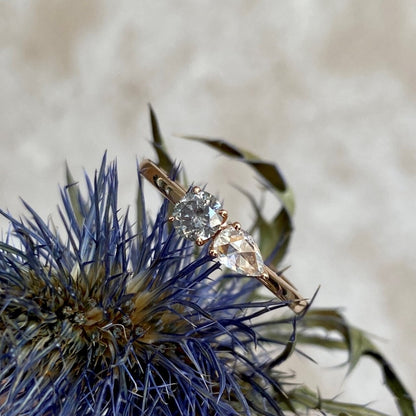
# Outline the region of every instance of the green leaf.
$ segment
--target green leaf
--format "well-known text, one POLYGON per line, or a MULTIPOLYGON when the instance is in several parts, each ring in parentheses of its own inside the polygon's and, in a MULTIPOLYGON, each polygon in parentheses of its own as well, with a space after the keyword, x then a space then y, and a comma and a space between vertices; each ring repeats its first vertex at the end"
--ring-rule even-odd
POLYGON ((270 263, 276 266, 281 261, 285 254, 289 245, 290 240, 293 230, 292 219, 288 211, 282 208, 270 224, 268 228, 269 231, 264 232, 265 237, 274 242, 274 249, 269 253, 266 249, 265 254, 269 259, 270 263))
POLYGON ((182 138, 203 143, 219 151, 223 154, 236 159, 252 167, 271 188, 279 198, 282 204, 288 212, 290 216, 293 215, 295 206, 293 194, 276 164, 262 160, 257 156, 252 153, 237 147, 229 143, 222 139, 216 139, 193 136, 181 136, 182 138))
POLYGON ((348 351, 349 355, 349 367, 348 372, 351 372, 356 365, 363 356, 368 356, 374 359, 379 365, 383 373, 386 385, 395 399, 402 416, 415 416, 416 414, 411 396, 408 392, 392 367, 383 356, 364 331, 350 325, 339 311, 331 309, 312 309, 305 315, 301 321, 300 326, 305 329, 311 330, 320 328, 324 329, 328 332, 323 335, 316 334, 307 336, 303 334, 298 334, 298 343, 306 343, 329 349, 344 349, 348 351), (331 331, 335 331, 339 335, 341 335, 341 340, 331 338, 331 331))
POLYGON ((385 383, 394 396, 396 400, 397 405, 401 411, 402 416, 415 416, 416 412, 415 411, 413 400, 411 396, 405 388, 403 384, 391 366, 381 354, 374 351, 366 351, 366 354, 376 360, 381 367, 383 371, 385 383))
POLYGON ((318 335, 306 335, 298 332, 297 339, 297 343, 300 344, 313 345, 328 349, 346 350, 347 346, 344 340, 339 340, 333 339, 318 335))
MULTIPOLYGON (((365 332, 350 325, 339 311, 334 309, 310 309, 299 325, 304 329, 313 329, 322 328, 328 332, 320 338, 317 334, 314 338, 309 339, 309 343, 313 342, 319 347, 324 340, 331 339, 330 334, 332 330, 342 337, 337 343, 327 343, 328 348, 330 345, 334 348, 341 348, 347 350, 349 354, 349 372, 351 372, 362 356, 368 351, 377 351, 375 346, 368 337, 365 332)), ((309 338, 304 337, 305 341, 309 338)))
MULTIPOLYGON (((344 348, 349 351, 349 372, 353 369, 357 363, 365 349, 374 347, 370 340, 364 335, 363 331, 350 327, 342 315, 338 310, 330 309, 311 309, 301 321, 301 327, 305 329, 314 329, 321 328, 326 330, 327 332, 334 331, 342 336, 343 344, 344 348)), ((316 345, 320 345, 318 336, 316 345)))
POLYGON ((315 392, 303 386, 291 390, 288 394, 290 400, 297 410, 304 414, 304 411, 308 409, 313 409, 320 410, 324 412, 328 412, 332 415, 345 416, 387 416, 385 414, 369 408, 364 405, 352 404, 329 399, 322 399, 317 391, 315 392))
POLYGON ((158 158, 158 165, 167 172, 171 172, 173 167, 173 163, 171 158, 164 143, 164 141, 158 121, 155 113, 151 105, 149 103, 150 118, 152 134, 152 140, 153 138, 152 144, 157 154, 158 158))

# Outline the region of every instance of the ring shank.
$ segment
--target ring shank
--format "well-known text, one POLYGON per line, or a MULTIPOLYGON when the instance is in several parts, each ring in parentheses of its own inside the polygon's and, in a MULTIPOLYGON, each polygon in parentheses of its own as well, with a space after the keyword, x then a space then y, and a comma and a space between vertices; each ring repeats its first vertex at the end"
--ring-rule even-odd
MULTIPOLYGON (((290 308, 297 314, 302 312, 308 305, 307 301, 300 294, 294 286, 283 276, 277 273, 269 267, 265 265, 265 274, 260 276, 255 276, 259 281, 281 300, 288 302, 290 308)), ((186 190, 180 185, 171 179, 166 172, 150 160, 145 159, 140 166, 140 173, 161 192, 164 197, 174 204, 180 201, 186 195, 186 190)))
POLYGON ((308 305, 308 303, 305 298, 303 298, 295 287, 291 284, 289 280, 282 275, 277 273, 269 267, 265 265, 265 275, 256 276, 258 280, 280 299, 289 302, 289 306, 294 312, 298 314, 302 312, 308 305))
POLYGON ((180 201, 186 194, 186 190, 180 185, 171 179, 169 178, 168 174, 153 162, 151 160, 145 159, 142 163, 140 167, 140 173, 161 192, 164 197, 174 204, 180 201))

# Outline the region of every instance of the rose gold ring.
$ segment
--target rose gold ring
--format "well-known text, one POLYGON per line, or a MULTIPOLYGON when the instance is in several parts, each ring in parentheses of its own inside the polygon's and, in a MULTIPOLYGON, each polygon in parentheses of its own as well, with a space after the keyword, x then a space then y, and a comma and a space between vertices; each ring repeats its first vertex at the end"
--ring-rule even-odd
POLYGON ((162 195, 175 205, 170 220, 178 233, 182 236, 193 241, 200 246, 210 241, 209 254, 231 270, 243 275, 255 277, 276 296, 280 299, 288 303, 289 307, 296 313, 300 313, 308 306, 308 302, 300 294, 297 290, 282 274, 278 273, 265 264, 260 253, 259 249, 252 236, 242 229, 238 222, 228 223, 228 212, 222 208, 221 203, 212 195, 196 186, 187 191, 176 182, 169 178, 168 174, 153 162, 145 159, 140 166, 140 173, 160 191, 162 195))

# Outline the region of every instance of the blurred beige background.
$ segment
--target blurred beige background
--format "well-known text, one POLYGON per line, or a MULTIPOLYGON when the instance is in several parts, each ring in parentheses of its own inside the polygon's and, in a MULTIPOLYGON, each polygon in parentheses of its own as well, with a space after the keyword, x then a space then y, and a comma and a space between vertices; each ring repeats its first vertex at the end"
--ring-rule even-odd
MULTIPOLYGON (((45 216, 57 210, 58 182, 64 183, 64 160, 68 160, 76 176, 96 168, 105 149, 119 162, 122 206, 133 204, 136 185, 135 159, 151 156, 147 103, 152 102, 166 135, 196 134, 223 138, 278 163, 297 195, 296 231, 286 265, 291 264, 290 277, 308 297, 321 285, 316 306, 341 306, 350 321, 378 336, 377 344, 393 363, 410 391, 416 393, 415 360, 416 222, 416 82, 416 4, 411 1, 230 1, 226 2, 198 1, 42 1, 0 2, 0 206, 20 215, 24 211, 18 197, 22 196, 45 216)), ((341 394, 340 399, 372 404, 389 415, 398 414, 383 385, 380 371, 367 360, 345 381, 345 372, 332 369, 344 356, 315 354, 324 371, 298 357, 289 365, 325 395, 341 394)), ((234 217, 246 222, 252 218, 245 200, 231 187, 239 181, 255 187, 252 172, 183 140, 174 138, 167 140, 175 157, 185 162, 190 177, 200 183, 208 182, 211 191, 220 193, 234 217)))

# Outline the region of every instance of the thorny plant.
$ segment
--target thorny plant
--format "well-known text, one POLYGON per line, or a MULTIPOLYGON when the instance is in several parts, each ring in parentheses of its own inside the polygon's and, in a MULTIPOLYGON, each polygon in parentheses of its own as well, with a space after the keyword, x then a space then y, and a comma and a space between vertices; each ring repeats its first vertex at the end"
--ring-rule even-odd
MULTIPOLYGON (((154 221, 147 216, 140 176, 136 223, 129 223, 128 213, 120 210, 117 202, 118 184, 116 163, 108 163, 105 156, 93 179, 85 178, 87 192, 83 193, 68 171, 68 184, 61 191, 60 228, 51 220, 45 221, 27 204, 28 218, 18 219, 4 211, 0 213, 10 221, 10 228, 0 246, 0 414, 6 416, 103 415, 276 415, 305 413, 309 409, 321 410, 322 414, 380 415, 366 407, 322 399, 306 387, 293 385, 290 376, 278 368, 295 350, 296 341, 349 351, 352 365, 363 355, 370 355, 383 365, 402 415, 414 415, 410 397, 389 365, 360 330, 348 326, 338 311, 310 310, 300 321, 287 311, 287 304, 274 299, 265 300, 256 295, 257 281, 218 271, 219 267, 203 249, 196 253, 193 244, 177 237, 167 224, 168 206, 164 201, 154 221), (338 331, 344 340, 310 334, 310 328, 338 331), (358 341, 367 348, 355 348, 358 341)), ((276 263, 283 256, 291 229, 291 212, 288 199, 283 198, 283 206, 274 224, 266 224, 255 201, 251 199, 258 214, 256 223, 264 244, 269 246, 270 260, 276 263), (274 234, 266 234, 267 226, 274 229, 274 234)), ((204 140, 208 144, 233 157, 238 157, 256 169, 260 176, 276 190, 285 183, 274 165, 259 161, 224 142, 204 140)), ((161 163, 166 168, 173 168, 164 148, 156 118, 151 111, 154 143, 161 163)))

